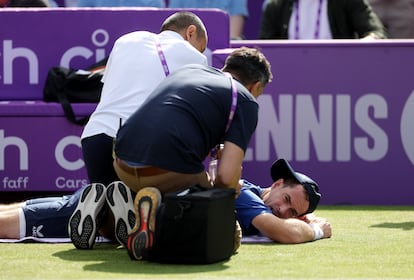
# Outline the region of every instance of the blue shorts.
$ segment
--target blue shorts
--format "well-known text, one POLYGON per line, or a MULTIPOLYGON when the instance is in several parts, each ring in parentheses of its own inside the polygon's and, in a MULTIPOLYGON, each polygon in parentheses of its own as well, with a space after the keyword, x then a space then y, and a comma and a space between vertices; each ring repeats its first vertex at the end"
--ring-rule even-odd
POLYGON ((42 238, 69 238, 68 229, 68 223, 71 216, 76 208, 82 192, 83 188, 81 188, 71 195, 59 197, 50 197, 27 200, 25 205, 21 208, 24 216, 25 222, 20 218, 20 232, 21 238, 30 236, 42 238))

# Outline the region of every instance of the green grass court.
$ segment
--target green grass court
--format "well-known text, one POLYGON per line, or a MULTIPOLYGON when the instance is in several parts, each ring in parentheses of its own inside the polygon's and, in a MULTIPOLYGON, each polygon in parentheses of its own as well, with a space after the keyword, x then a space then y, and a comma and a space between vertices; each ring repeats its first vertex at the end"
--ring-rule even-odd
POLYGON ((128 279, 259 279, 414 279, 414 206, 405 207, 353 206, 321 206, 314 214, 328 218, 333 228, 333 238, 304 244, 294 245, 266 244, 242 244, 239 252, 228 261, 210 265, 171 265, 131 261, 125 250, 110 244, 100 244, 95 246, 93 250, 84 251, 76 250, 72 244, 0 244, 1 263, 0 268, 0 279, 10 280, 17 279, 128 279))

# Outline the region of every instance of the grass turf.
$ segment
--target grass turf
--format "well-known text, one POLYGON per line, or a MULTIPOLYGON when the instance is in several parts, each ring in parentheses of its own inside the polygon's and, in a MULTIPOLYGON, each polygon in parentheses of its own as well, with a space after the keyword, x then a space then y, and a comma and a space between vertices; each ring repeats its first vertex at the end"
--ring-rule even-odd
POLYGON ((210 265, 171 265, 131 261, 123 248, 117 248, 111 244, 98 244, 91 250, 77 250, 70 244, 14 244, 6 243, 0 244, 0 279, 158 279, 332 279, 414 279, 414 206, 406 207, 352 206, 321 206, 314 214, 328 218, 333 228, 333 238, 297 245, 265 244, 243 244, 236 255, 227 261, 210 265))

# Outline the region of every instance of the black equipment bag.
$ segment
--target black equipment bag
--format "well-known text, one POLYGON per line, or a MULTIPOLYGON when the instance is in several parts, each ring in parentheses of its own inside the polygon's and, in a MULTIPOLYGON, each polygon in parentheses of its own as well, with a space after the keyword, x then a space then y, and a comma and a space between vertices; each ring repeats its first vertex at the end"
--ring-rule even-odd
POLYGON ((85 125, 89 119, 89 116, 77 119, 72 108, 71 103, 95 103, 99 102, 103 84, 101 81, 108 57, 102 60, 84 70, 77 70, 70 68, 60 67, 53 67, 49 69, 46 80, 43 92, 43 100, 47 102, 59 102, 62 106, 64 112, 67 119, 71 122, 78 125, 85 125))
POLYGON ((234 189, 215 188, 207 190, 197 186, 194 186, 183 192, 171 193, 166 194, 157 216, 154 245, 149 252, 148 259, 150 261, 165 263, 198 264, 208 264, 223 261, 229 259, 234 252, 235 230, 235 193, 234 189))

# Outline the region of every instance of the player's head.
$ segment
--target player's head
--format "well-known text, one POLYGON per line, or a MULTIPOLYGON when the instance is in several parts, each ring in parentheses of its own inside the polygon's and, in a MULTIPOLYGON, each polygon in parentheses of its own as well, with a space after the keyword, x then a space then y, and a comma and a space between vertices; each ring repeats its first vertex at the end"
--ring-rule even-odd
POLYGON ((308 213, 312 213, 318 205, 321 196, 318 185, 315 181, 306 175, 295 171, 286 159, 279 159, 272 164, 271 171, 271 176, 273 180, 272 188, 274 193, 267 203, 274 213, 276 215, 283 218, 301 216, 308 213))

